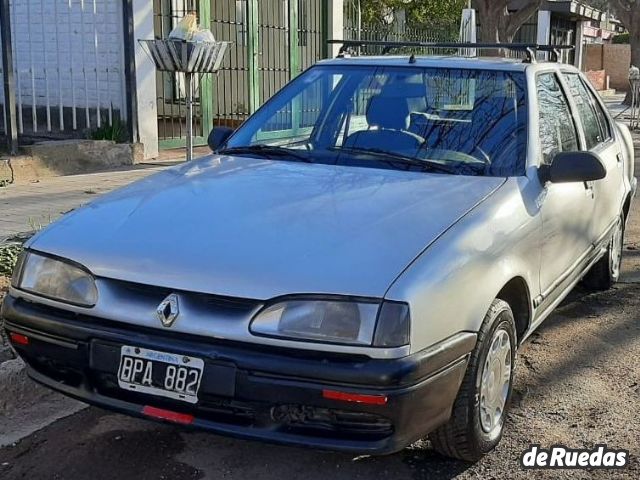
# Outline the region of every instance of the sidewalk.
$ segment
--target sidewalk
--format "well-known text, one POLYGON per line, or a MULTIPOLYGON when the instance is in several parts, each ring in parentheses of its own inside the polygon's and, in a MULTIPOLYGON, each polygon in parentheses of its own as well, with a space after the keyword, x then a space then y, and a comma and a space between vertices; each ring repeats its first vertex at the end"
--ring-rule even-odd
POLYGON ((10 185, 0 189, 0 241, 17 234, 33 231, 45 226, 58 218, 63 214, 92 200, 97 195, 102 194, 167 168, 172 164, 161 165, 152 164, 136 166, 130 169, 44 179, 40 182, 23 185, 10 185))
POLYGON ((614 118, 614 120, 629 124, 628 123, 629 121, 630 110, 629 106, 625 105, 623 102, 627 94, 619 93, 611 96, 602 97, 602 99, 609 110, 611 114, 614 118))

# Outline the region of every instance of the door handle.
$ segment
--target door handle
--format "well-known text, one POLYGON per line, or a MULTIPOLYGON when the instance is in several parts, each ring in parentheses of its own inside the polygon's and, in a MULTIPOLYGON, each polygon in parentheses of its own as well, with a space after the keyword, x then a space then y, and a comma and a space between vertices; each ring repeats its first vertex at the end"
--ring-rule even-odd
POLYGON ((622 153, 618 153, 616 158, 617 158, 618 163, 622 163, 624 158, 622 153))

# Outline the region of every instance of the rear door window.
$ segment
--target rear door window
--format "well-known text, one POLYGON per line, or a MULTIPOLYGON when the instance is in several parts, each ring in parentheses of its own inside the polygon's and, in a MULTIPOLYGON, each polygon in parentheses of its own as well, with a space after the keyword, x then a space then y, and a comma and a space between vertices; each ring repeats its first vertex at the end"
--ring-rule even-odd
POLYGON ((562 152, 579 150, 577 131, 571 113, 568 103, 557 78, 554 73, 545 73, 539 75, 537 79, 537 88, 539 107, 540 140, 544 163, 550 164, 557 153, 562 152))
POLYGON ((607 140, 610 136, 610 131, 606 117, 599 104, 577 73, 564 73, 564 77, 569 87, 572 98, 577 108, 579 116, 581 120, 586 142, 586 147, 590 150, 607 140))

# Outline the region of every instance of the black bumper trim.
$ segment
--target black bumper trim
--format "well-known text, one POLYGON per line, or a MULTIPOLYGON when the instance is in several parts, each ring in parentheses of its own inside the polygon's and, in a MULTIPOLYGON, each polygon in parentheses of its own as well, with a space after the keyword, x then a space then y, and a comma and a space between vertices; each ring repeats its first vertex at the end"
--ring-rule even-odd
POLYGON ((271 352, 249 344, 218 344, 214 341, 204 342, 199 338, 173 338, 165 332, 154 335, 139 332, 127 325, 105 327, 87 317, 72 318, 8 296, 2 307, 6 331, 26 334, 32 341, 27 345, 13 345, 27 364, 29 374, 35 381, 81 401, 134 416, 147 418, 142 411, 146 405, 192 415, 194 419, 192 426, 235 437, 285 444, 372 454, 392 453, 421 438, 448 419, 476 339, 475 334, 461 333, 429 349, 404 358, 384 360, 340 357, 297 350, 288 355, 280 349, 271 352), (123 344, 194 356, 203 359, 215 378, 201 384, 200 403, 193 405, 119 389, 117 381, 117 353, 123 344), (308 423, 301 426, 275 414, 276 409, 307 408, 320 415, 348 416, 344 423, 333 423, 329 429, 308 423), (389 401, 384 405, 372 405, 331 400, 323 397, 323 389, 335 389, 351 393, 385 395, 389 401))
MULTIPOLYGON (((196 417, 193 423, 184 427, 202 429, 215 433, 248 440, 256 440, 285 445, 298 446, 363 454, 388 454, 396 452, 421 438, 434 428, 442 424, 449 418, 451 409, 447 407, 439 415, 431 417, 428 422, 431 426, 426 430, 400 431, 395 435, 374 441, 342 439, 294 434, 266 428, 262 429, 214 422, 196 417)), ((133 403, 99 394, 86 389, 72 387, 55 381, 27 366, 28 376, 38 383, 80 401, 96 406, 135 417, 156 420, 147 416, 142 412, 145 405, 133 403)), ((448 383, 452 381, 461 380, 467 365, 467 358, 461 358, 446 369, 428 379, 412 389, 421 390, 431 387, 435 391, 444 382, 448 383)), ((154 404, 151 399, 148 404, 154 404)))

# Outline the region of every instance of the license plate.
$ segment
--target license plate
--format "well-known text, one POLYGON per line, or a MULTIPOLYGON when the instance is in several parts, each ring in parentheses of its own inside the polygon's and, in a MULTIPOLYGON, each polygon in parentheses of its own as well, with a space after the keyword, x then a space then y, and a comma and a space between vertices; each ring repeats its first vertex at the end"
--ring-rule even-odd
POLYGON ((121 351, 120 363, 118 371, 118 381, 120 388, 131 391, 165 397, 194 404, 198 402, 198 394, 204 366, 204 361, 198 358, 128 346, 122 346, 121 351))

